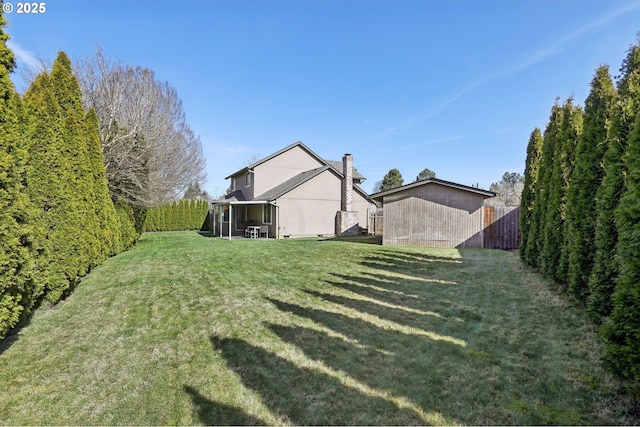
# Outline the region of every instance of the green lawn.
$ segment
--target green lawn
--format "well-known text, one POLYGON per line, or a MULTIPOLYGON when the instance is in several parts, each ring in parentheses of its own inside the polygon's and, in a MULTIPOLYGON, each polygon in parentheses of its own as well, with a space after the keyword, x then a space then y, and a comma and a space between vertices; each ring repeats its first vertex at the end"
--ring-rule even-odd
POLYGON ((0 424, 98 424, 103 425, 246 424, 616 424, 640 422, 628 414, 614 384, 599 367, 600 342, 584 314, 550 291, 547 283, 520 265, 517 254, 502 251, 399 248, 332 240, 229 241, 204 237, 196 233, 145 234, 135 249, 108 260, 85 278, 71 297, 56 306, 39 310, 29 325, 0 345, 0 424))

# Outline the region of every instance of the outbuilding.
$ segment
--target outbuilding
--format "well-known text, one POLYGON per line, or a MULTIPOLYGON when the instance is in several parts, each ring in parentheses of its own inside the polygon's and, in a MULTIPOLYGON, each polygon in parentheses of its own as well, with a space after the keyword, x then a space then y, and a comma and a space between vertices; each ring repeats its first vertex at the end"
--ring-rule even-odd
POLYGON ((394 246, 419 246, 453 248, 483 248, 484 243, 483 239, 484 217, 483 202, 487 198, 496 196, 494 192, 435 178, 431 178, 374 194, 369 197, 382 204, 384 210, 383 221, 383 245, 394 246))

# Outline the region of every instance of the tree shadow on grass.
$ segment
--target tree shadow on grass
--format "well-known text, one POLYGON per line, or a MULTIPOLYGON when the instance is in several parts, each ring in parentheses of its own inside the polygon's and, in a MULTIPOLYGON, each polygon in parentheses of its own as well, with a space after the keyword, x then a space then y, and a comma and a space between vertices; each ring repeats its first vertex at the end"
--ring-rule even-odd
POLYGON ((201 394, 193 387, 185 385, 184 390, 190 396, 198 414, 200 421, 205 425, 265 425, 265 422, 253 416, 248 414, 240 409, 216 402, 207 398, 201 394))
POLYGON ((340 313, 336 313, 317 309, 304 307, 273 299, 269 299, 278 309, 284 312, 288 312, 300 317, 308 319, 317 324, 324 325, 330 329, 352 340, 369 347, 377 351, 382 351, 393 352, 398 350, 397 346, 401 347, 409 344, 415 339, 415 335, 401 334, 391 331, 357 318, 353 318, 340 313))
POLYGON ((409 309, 430 311, 443 316, 449 316, 451 311, 451 303, 440 300, 443 290, 448 291, 453 285, 449 283, 441 283, 425 281, 393 280, 392 276, 376 275, 361 276, 338 274, 332 274, 339 280, 326 282, 336 288, 377 301, 388 304, 392 304, 409 309))
POLYGON ((379 259, 388 262, 411 263, 423 263, 438 262, 450 264, 462 264, 463 260, 460 258, 456 258, 445 256, 440 256, 431 254, 416 252, 405 252, 383 251, 378 251, 368 258, 379 259))
POLYGON ((14 344, 18 341, 20 337, 19 334, 19 330, 13 330, 4 339, 0 340, 0 355, 1 355, 6 351, 14 344))
POLYGON ((380 425, 384 424, 405 425, 419 425, 425 423, 414 410, 399 407, 392 402, 379 397, 365 395, 360 391, 346 385, 337 378, 307 367, 301 367, 273 353, 239 339, 214 337, 210 338, 215 349, 221 352, 229 367, 238 374, 245 386, 259 393, 264 403, 276 417, 287 420, 294 425, 380 425))
POLYGON ((436 272, 441 272, 444 266, 448 269, 454 267, 458 268, 463 266, 464 262, 459 258, 442 257, 425 254, 415 253, 377 252, 364 258, 361 262, 363 266, 377 271, 381 271, 415 277, 418 279, 428 278, 436 272))
MULTIPOLYGON (((397 398, 406 398, 425 413, 438 414, 447 419, 447 423, 458 423, 444 403, 450 398, 450 394, 455 391, 448 388, 446 383, 449 376, 455 376, 459 370, 449 365, 439 365, 428 363, 431 359, 423 355, 429 353, 433 346, 441 346, 446 345, 421 338, 413 337, 409 342, 401 337, 394 342, 387 339, 386 350, 365 345, 356 346, 339 338, 314 329, 297 326, 296 327, 268 324, 269 328, 284 341, 292 344, 301 349, 310 359, 319 361, 333 369, 342 372, 373 389, 382 390, 397 398)), ((449 352, 438 353, 460 362, 464 363, 464 353, 451 347, 449 352)))
MULTIPOLYGON (((7 351, 15 344, 20 340, 23 332, 30 324, 32 319, 35 314, 36 310, 33 310, 25 316, 15 327, 10 330, 4 338, 0 340, 0 355, 7 351)), ((44 310, 48 308, 43 306, 39 310, 44 310)))
POLYGON ((442 341, 425 336, 386 329, 359 318, 350 317, 344 314, 311 308, 272 299, 272 303, 280 310, 308 320, 333 332, 334 334, 302 326, 267 325, 277 336, 301 349, 310 359, 319 361, 333 369, 339 371, 376 390, 383 390, 398 398, 407 398, 425 414, 440 414, 444 423, 458 423, 457 414, 449 412, 443 403, 448 401, 449 395, 459 391, 446 385, 447 378, 456 376, 460 369, 467 369, 467 356, 464 348, 458 344, 442 341))
POLYGON ((374 245, 378 245, 378 246, 382 245, 382 235, 360 235, 356 236, 346 236, 334 237, 321 240, 324 241, 345 242, 354 243, 374 245))

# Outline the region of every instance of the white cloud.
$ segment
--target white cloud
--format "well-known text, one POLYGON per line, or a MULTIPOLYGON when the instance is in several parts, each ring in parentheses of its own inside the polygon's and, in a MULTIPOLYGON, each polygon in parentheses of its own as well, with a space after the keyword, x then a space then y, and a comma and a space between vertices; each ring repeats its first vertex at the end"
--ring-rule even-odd
POLYGON ((517 64, 480 78, 463 89, 442 101, 437 103, 430 108, 417 114, 401 123, 385 130, 378 136, 383 138, 400 130, 406 130, 412 128, 418 124, 436 116, 467 94, 477 89, 505 78, 514 76, 534 66, 559 55, 570 49, 573 42, 596 33, 613 24, 618 17, 636 11, 640 8, 640 3, 636 2, 621 6, 594 20, 586 23, 559 38, 551 44, 533 51, 517 64))
POLYGON ((19 45, 10 39, 7 43, 7 46, 12 50, 19 65, 23 65, 35 72, 38 73, 44 70, 42 63, 37 57, 34 53, 24 49, 19 45))

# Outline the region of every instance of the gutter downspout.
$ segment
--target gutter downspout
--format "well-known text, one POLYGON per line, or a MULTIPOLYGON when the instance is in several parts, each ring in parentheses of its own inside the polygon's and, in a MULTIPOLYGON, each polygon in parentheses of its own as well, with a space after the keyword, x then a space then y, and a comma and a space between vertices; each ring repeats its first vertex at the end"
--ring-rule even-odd
POLYGON ((280 239, 280 235, 279 216, 279 206, 276 204, 274 204, 274 205, 276 209, 276 239, 280 239))
POLYGON ((224 212, 223 211, 223 207, 218 206, 216 209, 217 209, 219 220, 219 230, 218 228, 219 233, 219 237, 223 238, 223 216, 224 212))
POLYGON ((232 226, 232 206, 233 205, 229 204, 229 219, 228 240, 231 240, 232 226))

